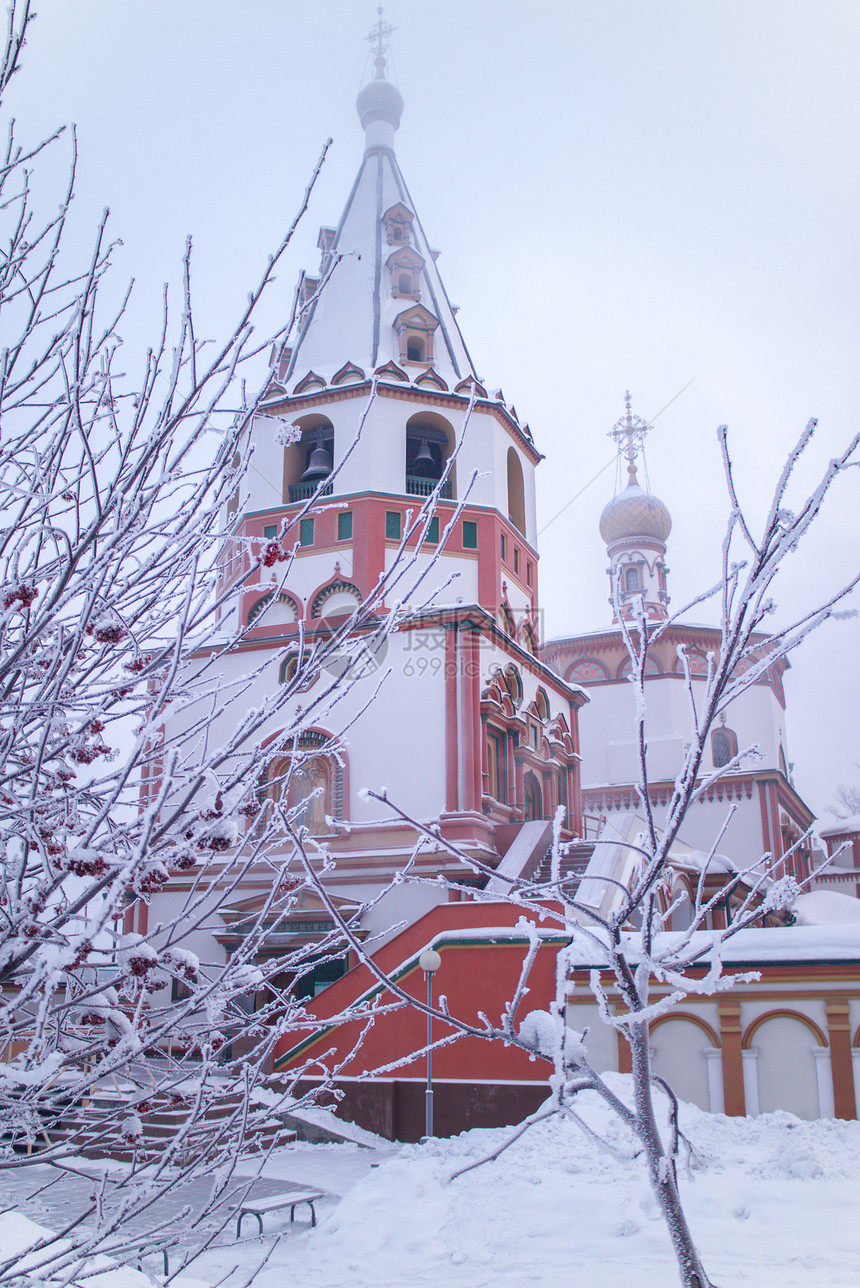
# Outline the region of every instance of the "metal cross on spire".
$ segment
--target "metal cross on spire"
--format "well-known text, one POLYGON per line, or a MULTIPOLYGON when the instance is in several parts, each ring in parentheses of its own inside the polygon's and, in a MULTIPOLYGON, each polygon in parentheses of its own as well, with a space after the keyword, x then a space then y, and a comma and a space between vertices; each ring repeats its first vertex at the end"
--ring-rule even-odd
POLYGON ((388 47, 388 39, 395 29, 391 24, 384 21, 383 16, 383 8, 380 4, 377 11, 378 15, 377 22, 365 38, 373 48, 375 43, 375 79, 384 79, 386 66, 386 51, 388 47))
POLYGON ((629 469, 632 465, 635 469, 635 458, 643 451, 645 438, 652 428, 648 422, 632 413, 631 397, 629 389, 625 396, 626 414, 613 427, 608 434, 616 442, 619 454, 626 457, 629 469))

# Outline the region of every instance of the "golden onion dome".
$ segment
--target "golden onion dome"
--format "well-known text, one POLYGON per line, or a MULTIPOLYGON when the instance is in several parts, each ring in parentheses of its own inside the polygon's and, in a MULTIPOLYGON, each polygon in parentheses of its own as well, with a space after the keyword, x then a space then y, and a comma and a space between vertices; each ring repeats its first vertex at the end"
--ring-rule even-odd
POLYGON ((665 504, 656 497, 642 489, 637 482, 634 468, 630 471, 631 477, 627 487, 604 508, 599 521, 600 533, 607 547, 619 541, 638 537, 647 538, 665 543, 671 531, 672 523, 670 514, 665 504))

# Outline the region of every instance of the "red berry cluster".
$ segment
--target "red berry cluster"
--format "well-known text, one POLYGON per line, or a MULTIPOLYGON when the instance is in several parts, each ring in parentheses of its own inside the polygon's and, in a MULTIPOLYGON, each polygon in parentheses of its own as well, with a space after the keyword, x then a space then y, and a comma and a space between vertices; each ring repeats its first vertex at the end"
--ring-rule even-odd
POLYGON ((37 587, 25 583, 21 584, 5 593, 3 604, 5 610, 17 604, 19 608, 27 608, 33 603, 39 592, 37 587))

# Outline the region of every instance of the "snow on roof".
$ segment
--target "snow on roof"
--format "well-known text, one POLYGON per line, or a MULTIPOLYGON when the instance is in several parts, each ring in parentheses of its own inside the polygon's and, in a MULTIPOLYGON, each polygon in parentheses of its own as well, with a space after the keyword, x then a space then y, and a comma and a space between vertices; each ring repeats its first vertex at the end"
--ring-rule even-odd
POLYGON ((837 823, 819 829, 819 834, 823 837, 832 837, 855 833, 860 833, 860 814, 856 814, 837 821, 837 823))
POLYGON ((705 870, 711 873, 732 873, 738 870, 738 865, 726 855, 718 853, 711 854, 700 850, 690 850, 682 853, 673 851, 672 857, 677 859, 679 863, 697 870, 705 870))
POLYGON ((466 376, 477 377, 425 235, 394 154, 386 149, 365 154, 321 273, 326 284, 305 314, 294 340, 290 368, 286 381, 290 388, 308 371, 336 370, 347 358, 365 370, 373 370, 387 360, 402 362, 400 338, 395 323, 401 312, 423 306, 438 320, 433 338, 433 367, 451 387, 466 376), (418 272, 418 297, 409 298, 393 291, 391 266, 385 267, 393 249, 403 249, 408 244, 389 245, 379 231, 384 212, 399 204, 414 214, 408 245, 425 261, 418 272))
MULTIPOLYGON (((860 962, 860 922, 831 922, 739 931, 724 943, 720 954, 723 962, 729 965, 813 962, 860 962)), ((708 948, 717 942, 722 931, 698 931, 689 936, 682 932, 663 933, 655 936, 653 957, 658 957, 675 946, 680 947, 688 938, 692 952, 703 951, 701 962, 705 966, 709 959, 708 948)), ((596 931, 590 930, 588 936, 582 935, 579 946, 574 939, 574 950, 578 967, 603 965, 593 944, 596 931)), ((625 936, 627 950, 632 961, 637 959, 638 933, 625 936)))
POLYGON ((794 910, 799 926, 824 926, 860 924, 860 899, 837 891, 827 890, 813 890, 798 896, 794 905, 794 910))

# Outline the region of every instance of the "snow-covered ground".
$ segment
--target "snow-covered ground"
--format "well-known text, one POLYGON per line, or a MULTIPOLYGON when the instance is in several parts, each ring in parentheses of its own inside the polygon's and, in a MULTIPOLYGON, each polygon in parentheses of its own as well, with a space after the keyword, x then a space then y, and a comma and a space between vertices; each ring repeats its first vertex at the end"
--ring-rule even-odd
MULTIPOLYGON (((293 1145, 277 1152, 266 1166, 266 1177, 323 1188, 342 1198, 322 1200, 317 1229, 290 1224, 287 1211, 267 1215, 265 1236, 228 1239, 193 1262, 184 1273, 210 1285, 239 1288, 262 1260, 258 1288, 440 1288, 531 1288, 621 1288, 670 1288, 678 1280, 664 1225, 649 1190, 643 1164, 618 1122, 591 1093, 580 1098, 580 1116, 612 1149, 600 1143, 575 1123, 554 1121, 533 1127, 495 1161, 450 1180, 453 1171, 494 1151, 511 1133, 505 1130, 475 1130, 454 1139, 372 1153, 352 1145, 293 1145)), ((696 1152, 683 1192, 691 1225, 712 1280, 722 1288, 741 1283, 760 1288, 792 1288, 857 1284, 860 1243, 856 1213, 857 1184, 860 1179, 860 1122, 805 1122, 783 1112, 742 1120, 707 1114, 685 1104, 681 1123, 696 1152)), ((615 1074, 612 1085, 627 1092, 628 1080, 615 1074)))
MULTIPOLYGON (((471 1288, 558 1288, 569 1283, 581 1288, 666 1288, 676 1282, 675 1264, 662 1220, 651 1195, 641 1159, 631 1157, 632 1141, 593 1094, 581 1097, 581 1117, 616 1149, 615 1156, 572 1122, 536 1125, 497 1160, 450 1181, 454 1170, 495 1150, 510 1132, 479 1130, 425 1146, 406 1146, 360 1178, 334 1207, 323 1206, 318 1228, 278 1244, 260 1275, 259 1288, 344 1288, 437 1288, 440 1283, 471 1288)), ((708 1114, 686 1104, 681 1125, 699 1154, 682 1188, 692 1226, 711 1278, 722 1288, 741 1283, 763 1288, 858 1284, 860 1245, 856 1214, 857 1183, 860 1179, 860 1122, 804 1122, 784 1112, 743 1120, 708 1114)), ((196 1262, 191 1273, 213 1283, 236 1261, 236 1249, 224 1248, 196 1262)), ((243 1269, 272 1242, 266 1236, 247 1245, 243 1269)), ((325 1183, 323 1154, 315 1155, 313 1182, 325 1183)), ((298 1156, 293 1155, 288 1175, 297 1179, 298 1156)), ((618 1074, 615 1086, 627 1088, 627 1080, 618 1074)), ((340 1147, 327 1147, 334 1163, 340 1147)), ((285 1224, 272 1218, 273 1231, 285 1224)))

